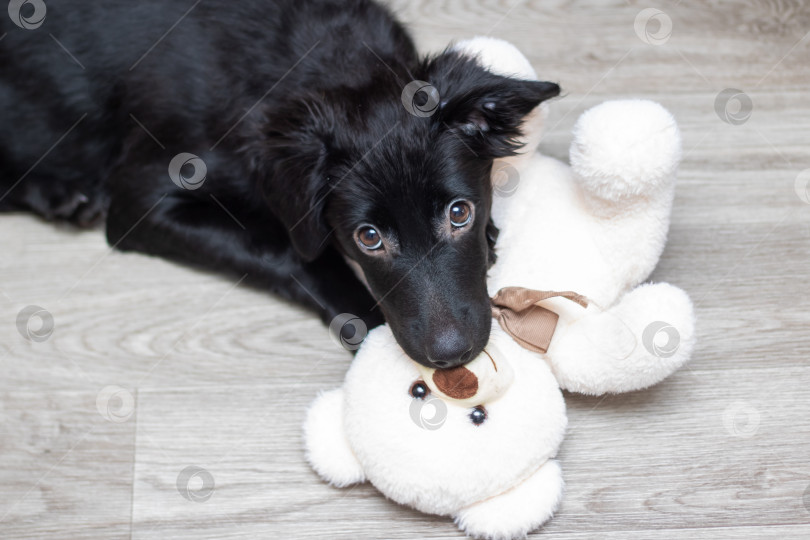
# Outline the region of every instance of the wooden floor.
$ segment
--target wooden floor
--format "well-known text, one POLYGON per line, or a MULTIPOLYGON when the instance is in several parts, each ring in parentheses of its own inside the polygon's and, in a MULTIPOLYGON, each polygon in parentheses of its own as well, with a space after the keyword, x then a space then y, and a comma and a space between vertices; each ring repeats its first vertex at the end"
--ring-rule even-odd
MULTIPOLYGON (((690 2, 396 1, 395 7, 426 51, 440 49, 450 41, 487 33, 513 41, 529 56, 540 75, 560 82, 566 95, 555 103, 543 151, 565 160, 572 124, 581 111, 605 99, 636 96, 659 100, 675 114, 683 131, 684 153, 669 245, 652 279, 670 281, 692 294, 699 319, 699 342, 692 364, 650 391, 604 399, 567 396, 571 427, 561 454, 568 488, 563 507, 537 537, 568 539, 810 539, 810 201, 805 187, 810 173, 810 125, 810 5, 801 1, 690 2), (664 11, 640 35, 633 29, 636 16, 650 5, 664 11), (716 98, 726 87, 742 90, 753 108, 734 99, 726 109, 716 98)), ((426 516, 388 502, 367 485, 341 491, 324 486, 304 462, 300 430, 305 408, 319 390, 338 386, 350 360, 313 316, 266 295, 219 278, 139 255, 110 252, 100 232, 61 229, 21 214, 0 219, 0 538, 448 538, 460 536, 450 520, 426 516), (45 341, 25 341, 14 324, 21 308, 38 304, 53 316, 55 330, 45 341), (177 478, 195 494, 213 478, 211 499, 196 502, 180 495, 177 478)))

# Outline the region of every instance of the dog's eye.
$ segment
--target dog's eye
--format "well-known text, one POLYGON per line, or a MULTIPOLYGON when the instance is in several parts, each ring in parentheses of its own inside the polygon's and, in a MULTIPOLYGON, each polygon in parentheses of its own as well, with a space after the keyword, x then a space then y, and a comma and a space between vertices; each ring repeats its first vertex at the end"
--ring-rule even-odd
POLYGON ((483 406, 477 406, 472 411, 469 416, 473 424, 477 425, 481 425, 485 421, 487 417, 487 412, 483 406))
POLYGON ((456 201, 449 206, 448 213, 450 223, 457 228, 463 227, 471 221, 472 215, 472 210, 470 204, 465 201, 456 201))
POLYGON ((356 233, 356 237, 361 246, 370 250, 376 250, 382 247, 382 238, 379 232, 373 227, 369 226, 365 226, 358 229, 356 233))
POLYGON ((419 399, 423 399, 429 394, 429 390, 426 384, 422 381, 417 381, 411 386, 410 391, 410 395, 414 398, 419 399))

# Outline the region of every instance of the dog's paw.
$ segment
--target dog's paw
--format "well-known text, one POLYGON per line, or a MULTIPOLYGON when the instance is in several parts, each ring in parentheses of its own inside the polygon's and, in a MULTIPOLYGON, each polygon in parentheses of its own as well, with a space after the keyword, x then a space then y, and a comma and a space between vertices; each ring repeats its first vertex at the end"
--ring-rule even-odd
POLYGON ((87 194, 69 183, 61 182, 52 182, 47 185, 30 186, 23 198, 24 205, 48 221, 67 221, 81 227, 91 227, 100 223, 105 215, 106 205, 103 197, 96 194, 87 194))

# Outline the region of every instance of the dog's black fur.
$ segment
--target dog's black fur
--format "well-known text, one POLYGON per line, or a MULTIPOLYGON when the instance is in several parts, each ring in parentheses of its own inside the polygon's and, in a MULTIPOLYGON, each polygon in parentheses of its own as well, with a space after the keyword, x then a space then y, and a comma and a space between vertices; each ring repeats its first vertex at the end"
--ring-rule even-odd
MULTIPOLYGON (((420 60, 407 32, 386 9, 369 0, 204 0, 184 16, 193 1, 48 0, 46 22, 36 30, 20 29, 4 17, 0 31, 0 105, 0 210, 25 209, 83 226, 105 220, 108 242, 118 249, 138 251, 228 273, 317 310, 326 322, 344 311, 362 317, 370 328, 386 319, 404 350, 422 364, 444 367, 459 364, 477 355, 488 341, 491 319, 485 280, 497 231, 488 217, 492 194, 489 180, 493 158, 514 154, 521 119, 543 100, 560 93, 557 84, 514 80, 490 74, 472 60, 450 52, 420 60), (198 155, 207 167, 207 178, 199 190, 182 190, 169 179, 168 164, 181 151, 198 155), (426 81, 436 89, 441 103, 429 117, 412 115, 400 99, 404 86, 412 80, 426 81), (459 199, 470 202, 472 222, 458 229, 448 223, 448 206, 459 199), (358 244, 357 229, 372 224, 385 243, 373 252, 358 244), (344 259, 356 261, 367 281, 371 295, 344 259)), ((414 105, 428 107, 431 95, 419 92, 414 105)))

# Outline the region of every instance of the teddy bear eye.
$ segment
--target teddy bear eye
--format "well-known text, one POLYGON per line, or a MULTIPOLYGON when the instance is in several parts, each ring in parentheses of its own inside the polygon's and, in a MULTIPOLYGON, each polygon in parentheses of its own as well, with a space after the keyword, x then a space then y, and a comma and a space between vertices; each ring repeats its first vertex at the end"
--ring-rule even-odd
POLYGON ((487 417, 487 412, 483 406, 477 406, 471 412, 469 416, 473 424, 477 425, 481 425, 485 421, 487 417))
POLYGON ((429 391, 428 387, 425 383, 421 381, 417 381, 412 385, 410 390, 410 394, 413 398, 420 399, 424 399, 428 395, 429 391))

